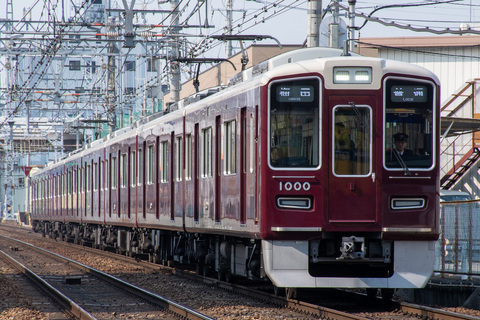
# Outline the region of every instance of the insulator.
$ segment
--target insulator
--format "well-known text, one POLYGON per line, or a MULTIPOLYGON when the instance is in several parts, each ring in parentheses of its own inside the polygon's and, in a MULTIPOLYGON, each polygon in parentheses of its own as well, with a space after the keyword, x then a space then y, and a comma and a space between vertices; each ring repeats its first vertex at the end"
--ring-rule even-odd
POLYGON ((153 37, 154 33, 153 35, 153 32, 145 31, 143 32, 141 32, 140 35, 142 38, 149 38, 153 37))
POLYGON ((111 32, 106 32, 106 36, 109 37, 117 37, 119 36, 119 32, 117 31, 109 31, 111 32))

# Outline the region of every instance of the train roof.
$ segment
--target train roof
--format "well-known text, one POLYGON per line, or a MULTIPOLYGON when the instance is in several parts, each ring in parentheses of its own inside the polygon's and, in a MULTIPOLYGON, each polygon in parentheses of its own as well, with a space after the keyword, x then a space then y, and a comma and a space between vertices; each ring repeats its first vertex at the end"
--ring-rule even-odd
MULTIPOLYGON (((90 143, 82 148, 71 153, 58 160, 47 164, 39 173, 58 165, 62 165, 79 158, 91 151, 104 148, 106 144, 111 144, 124 139, 133 132, 138 133, 167 122, 181 116, 202 108, 207 104, 213 104, 221 99, 230 92, 240 93, 251 89, 254 85, 267 83, 270 79, 287 74, 300 74, 306 71, 323 74, 326 88, 334 84, 330 80, 334 78, 323 72, 331 65, 337 66, 368 65, 377 64, 383 74, 390 73, 414 75, 433 79, 438 85, 439 81, 434 73, 420 66, 398 61, 366 57, 353 53, 344 56, 344 50, 324 47, 314 47, 294 50, 276 56, 237 74, 230 81, 228 86, 210 88, 194 94, 171 106, 172 111, 167 113, 161 112, 141 119, 128 127, 120 129, 103 138, 90 143), (312 60, 318 63, 311 64, 312 60)), ((377 75, 371 86, 376 89, 380 88, 383 75, 377 75)), ((356 85, 347 83, 346 87, 356 85)))

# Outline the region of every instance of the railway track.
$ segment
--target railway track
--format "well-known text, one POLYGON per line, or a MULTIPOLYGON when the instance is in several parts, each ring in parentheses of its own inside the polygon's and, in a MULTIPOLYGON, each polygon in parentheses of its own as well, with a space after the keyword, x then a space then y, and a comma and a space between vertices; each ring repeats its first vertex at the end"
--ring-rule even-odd
MULTIPOLYGON (((160 269, 167 269, 169 273, 173 273, 184 278, 205 284, 209 287, 216 288, 217 291, 223 291, 233 293, 239 296, 244 296, 260 301, 267 302, 278 307, 276 316, 291 310, 305 315, 304 317, 292 315, 281 319, 310 319, 315 318, 328 319, 417 319, 420 317, 426 319, 478 319, 478 317, 469 316, 450 312, 411 304, 394 302, 388 305, 388 311, 385 311, 384 302, 380 298, 375 304, 378 306, 369 310, 353 310, 359 308, 350 306, 337 308, 337 306, 328 307, 320 306, 324 301, 324 297, 312 302, 307 302, 300 295, 299 299, 287 299, 283 297, 279 297, 264 291, 236 284, 228 283, 211 278, 200 277, 189 271, 185 271, 174 269, 116 254, 86 247, 82 247, 80 251, 97 256, 94 260, 101 260, 101 257, 110 257, 126 265, 131 263, 132 267, 150 269, 152 273, 158 273, 160 269)), ((358 300, 353 304, 357 306, 372 304, 366 297, 355 295, 348 296, 344 295, 335 300, 340 300, 349 301, 358 300)), ((137 285, 149 289, 150 280, 146 280, 145 282, 137 285)), ((71 248, 72 246, 62 242, 53 242, 54 240, 43 239, 52 242, 59 248, 59 244, 66 245, 71 248)), ((211 317, 221 319, 221 316, 212 315, 207 312, 211 317)), ((140 277, 148 279, 148 275, 145 274, 140 277)), ((327 296, 332 294, 327 293, 327 296)))
POLYGON ((60 306, 68 316, 80 319, 101 319, 115 318, 118 311, 101 312, 99 308, 120 310, 125 308, 125 312, 133 312, 129 319, 142 318, 146 316, 166 319, 174 319, 211 320, 212 318, 148 291, 133 285, 113 276, 52 252, 25 242, 1 235, 1 239, 15 243, 9 246, 11 253, 7 255, 5 248, 6 243, 2 243, 0 252, 3 258, 10 263, 33 282, 36 287, 46 294, 60 306), (42 276, 38 274, 48 269, 52 272, 52 267, 60 271, 50 275, 45 274, 42 276), (32 269, 28 268, 25 264, 32 264, 32 269), (28 251, 28 255, 23 254, 28 251))

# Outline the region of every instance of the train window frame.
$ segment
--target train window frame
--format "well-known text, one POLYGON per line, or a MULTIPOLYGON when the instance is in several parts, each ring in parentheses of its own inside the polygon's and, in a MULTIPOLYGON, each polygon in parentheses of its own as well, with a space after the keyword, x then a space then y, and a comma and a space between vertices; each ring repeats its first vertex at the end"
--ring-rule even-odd
MULTIPOLYGON (((372 123, 373 119, 373 110, 371 106, 367 105, 337 105, 332 108, 332 134, 331 138, 332 152, 332 172, 335 177, 369 177, 373 171, 373 127, 372 123), (338 162, 338 154, 336 149, 337 143, 335 139, 339 137, 337 131, 339 123, 336 118, 336 111, 340 109, 340 108, 353 110, 352 114, 355 115, 355 118, 360 117, 362 108, 368 110, 368 126, 367 130, 359 132, 363 133, 368 130, 369 138, 366 144, 364 140, 363 146, 368 146, 368 152, 363 152, 364 155, 368 156, 368 161, 361 162, 357 161, 358 157, 358 148, 355 147, 355 150, 350 150, 350 146, 348 151, 354 153, 353 157, 356 158, 350 161, 352 166, 352 171, 355 164, 357 165, 357 170, 362 163, 368 165, 368 169, 362 174, 355 174, 352 172, 344 174, 336 171, 336 165, 338 162)), ((354 146, 358 145, 359 140, 355 144, 356 139, 349 134, 348 137, 351 140, 346 143, 353 143, 354 146)), ((362 125, 365 126, 365 118, 356 120, 362 125)), ((347 134, 351 128, 347 128, 347 134)), ((343 116, 347 116, 344 113, 343 116)))
POLYGON ((169 151, 170 150, 169 145, 169 140, 167 140, 161 141, 160 159, 159 163, 160 169, 160 182, 163 183, 168 183, 169 181, 169 162, 170 158, 169 151))
POLYGON ((92 188, 94 192, 98 191, 99 189, 99 185, 98 181, 99 175, 98 173, 99 167, 97 162, 94 162, 93 164, 92 171, 93 169, 92 180, 92 188))
POLYGON ((92 182, 91 168, 91 164, 86 164, 86 191, 87 193, 91 192, 92 182))
MULTIPOLYGON (((268 115, 267 120, 268 140, 269 142, 267 147, 268 161, 268 165, 271 170, 280 171, 288 170, 291 171, 318 171, 322 166, 322 138, 321 134, 323 125, 322 122, 322 111, 323 113, 322 94, 323 81, 320 77, 314 76, 307 77, 295 77, 276 80, 271 81, 268 86, 268 115), (272 112, 277 109, 272 109, 274 90, 280 83, 297 83, 303 86, 305 82, 311 82, 315 93, 312 101, 306 101, 305 103, 306 108, 310 108, 306 103, 310 103, 315 112, 312 117, 311 156, 310 160, 305 157, 307 161, 311 160, 313 164, 311 166, 299 165, 292 165, 288 163, 285 165, 276 165, 272 160, 273 151, 279 149, 278 145, 283 149, 282 143, 279 141, 275 142, 272 133, 272 112), (314 130, 313 126, 317 126, 314 130)), ((284 101, 276 102, 277 103, 288 103, 284 101)), ((299 156, 285 158, 293 158, 298 158, 299 156)))
MULTIPOLYGON (((404 172, 409 175, 410 170, 419 171, 430 171, 434 169, 438 160, 436 159, 437 146, 435 142, 435 132, 437 132, 437 119, 439 110, 436 109, 437 101, 437 88, 434 81, 409 77, 389 76, 383 80, 383 146, 382 144, 383 152, 383 165, 384 169, 389 171, 404 172), (429 90, 427 99, 431 99, 431 101, 423 102, 424 103, 428 103, 431 108, 429 128, 423 128, 423 134, 429 134, 430 138, 428 142, 431 143, 430 166, 424 167, 412 165, 412 162, 408 161, 401 163, 394 167, 387 165, 388 150, 389 146, 393 150, 393 143, 391 135, 386 133, 394 130, 387 127, 387 109, 387 105, 393 105, 400 102, 390 102, 389 99, 391 93, 387 91, 395 85, 395 82, 406 85, 422 85, 427 86, 427 90, 429 90), (394 84, 388 84, 391 80, 394 84)), ((408 103, 407 101, 408 106, 405 106, 404 109, 420 109, 421 102, 418 103, 414 102, 408 103)), ((422 121, 418 121, 417 123, 420 129, 422 125, 426 125, 427 117, 423 116, 422 121)), ((399 133, 404 130, 395 131, 392 133, 399 133)), ((419 158, 423 156, 422 154, 418 154, 419 158)), ((429 111, 428 107, 424 110, 429 111)), ((407 134, 413 130, 409 130, 407 134)))
POLYGON ((192 133, 191 135, 190 133, 185 135, 185 180, 188 181, 192 179, 192 143, 193 139, 192 138, 192 133))
POLYGON ((127 188, 128 186, 128 175, 129 171, 128 164, 128 156, 130 156, 126 153, 122 153, 120 156, 120 164, 119 162, 120 168, 120 188, 127 188))
POLYGON ((182 164, 183 156, 183 136, 179 136, 175 137, 175 157, 176 161, 175 166, 176 166, 175 175, 175 180, 178 182, 183 180, 183 162, 182 164))
POLYGON ((154 182, 155 161, 155 146, 156 145, 152 144, 151 145, 147 145, 146 150, 146 160, 145 158, 146 163, 145 167, 146 173, 145 172, 146 178, 146 184, 151 186, 154 182))
POLYGON ((130 170, 130 186, 132 187, 136 187, 137 183, 137 153, 135 150, 131 150, 130 153, 130 164, 129 162, 130 170))
POLYGON ((236 175, 237 171, 236 169, 237 165, 237 149, 236 151, 237 143, 237 127, 236 123, 237 123, 236 119, 231 120, 224 122, 224 166, 224 176, 231 175, 236 175))
POLYGON ((143 149, 141 148, 140 147, 137 151, 137 186, 142 186, 143 182, 143 167, 144 169, 143 149))
POLYGON ((112 156, 111 167, 110 171, 111 181, 111 186, 112 190, 117 190, 118 188, 118 157, 116 156, 112 156))
POLYGON ((202 170, 201 177, 204 178, 208 178, 213 176, 213 127, 202 128, 202 161, 201 166, 202 170))

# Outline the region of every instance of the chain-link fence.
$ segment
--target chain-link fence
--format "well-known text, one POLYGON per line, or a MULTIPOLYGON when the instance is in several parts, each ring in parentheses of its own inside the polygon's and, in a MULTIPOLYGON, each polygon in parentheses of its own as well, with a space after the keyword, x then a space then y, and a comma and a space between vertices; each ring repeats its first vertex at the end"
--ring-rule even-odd
POLYGON ((440 272, 467 275, 480 275, 480 201, 466 201, 468 202, 442 203, 440 207, 440 237, 437 243, 436 252, 435 271, 440 272))

